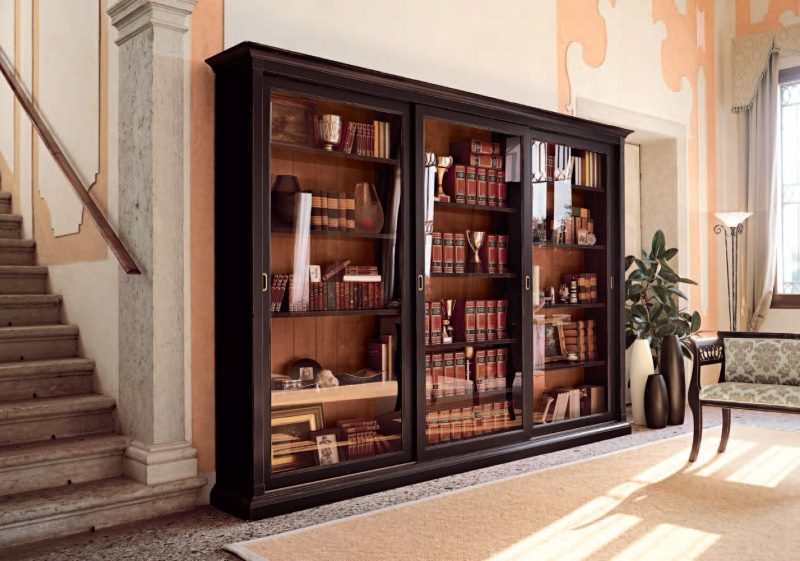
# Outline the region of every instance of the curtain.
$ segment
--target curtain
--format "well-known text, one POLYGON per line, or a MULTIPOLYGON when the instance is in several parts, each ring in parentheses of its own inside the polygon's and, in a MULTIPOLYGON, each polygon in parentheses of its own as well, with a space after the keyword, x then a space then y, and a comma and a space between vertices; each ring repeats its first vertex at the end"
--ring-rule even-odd
MULTIPOLYGON (((775 276, 776 256, 776 222, 778 202, 777 197, 776 149, 778 129, 779 92, 778 77, 778 51, 772 51, 751 106, 738 114, 743 132, 740 136, 741 160, 744 164, 744 192, 747 210, 754 215, 746 222, 744 232, 744 295, 743 310, 748 331, 756 331, 770 306, 775 276)), ((736 312, 740 309, 737 301, 736 312)))

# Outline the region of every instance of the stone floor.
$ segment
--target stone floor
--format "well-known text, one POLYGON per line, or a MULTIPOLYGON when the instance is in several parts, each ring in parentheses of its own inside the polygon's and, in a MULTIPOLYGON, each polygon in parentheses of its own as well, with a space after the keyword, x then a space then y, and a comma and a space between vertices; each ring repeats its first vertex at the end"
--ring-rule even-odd
MULTIPOLYGON (((455 475, 255 522, 246 522, 207 506, 193 511, 111 529, 17 547, 0 553, 3 561, 79 561, 160 560, 232 561, 238 558, 220 549, 225 544, 269 535, 406 502, 451 490, 565 463, 691 432, 691 416, 687 411, 687 423, 655 431, 635 427, 633 434, 616 439, 455 475)), ((750 412, 733 412, 733 436, 737 423, 786 430, 800 430, 800 416, 750 412)), ((710 427, 720 424, 720 414, 710 409, 705 412, 705 426, 710 427)), ((716 446, 716 442, 706 441, 704 446, 716 446)))

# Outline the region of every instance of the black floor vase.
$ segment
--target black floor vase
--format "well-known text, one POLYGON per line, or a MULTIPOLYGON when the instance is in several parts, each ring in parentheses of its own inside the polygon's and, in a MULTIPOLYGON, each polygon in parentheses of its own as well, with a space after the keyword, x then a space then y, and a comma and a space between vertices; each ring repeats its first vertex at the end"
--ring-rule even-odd
POLYGON ((676 335, 663 337, 659 359, 658 371, 664 378, 667 387, 668 397, 668 424, 673 425, 683 424, 685 415, 686 385, 684 365, 680 342, 676 335))
POLYGON ((666 384, 664 378, 661 374, 656 373, 648 376, 645 388, 645 415, 648 428, 657 429, 663 428, 667 425, 668 415, 668 394, 666 384))

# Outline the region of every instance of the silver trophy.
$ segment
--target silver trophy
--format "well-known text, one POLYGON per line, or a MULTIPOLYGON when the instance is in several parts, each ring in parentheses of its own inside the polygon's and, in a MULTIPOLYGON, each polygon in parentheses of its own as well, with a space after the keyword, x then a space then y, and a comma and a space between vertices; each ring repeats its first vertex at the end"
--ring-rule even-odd
POLYGON ((323 114, 320 123, 320 136, 323 142, 324 149, 331 151, 336 144, 338 144, 341 138, 341 133, 342 123, 341 116, 332 114, 323 114))
POLYGON ((441 202, 450 202, 450 197, 444 192, 443 181, 444 175, 452 165, 454 161, 453 157, 449 156, 439 156, 436 162, 436 168, 438 176, 438 187, 436 195, 436 199, 441 202))

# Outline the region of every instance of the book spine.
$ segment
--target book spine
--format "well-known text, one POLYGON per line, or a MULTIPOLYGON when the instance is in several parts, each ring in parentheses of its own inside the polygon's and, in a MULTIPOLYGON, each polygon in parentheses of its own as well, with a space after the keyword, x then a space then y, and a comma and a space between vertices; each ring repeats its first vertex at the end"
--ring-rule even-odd
POLYGON ((471 153, 466 163, 467 165, 484 168, 502 169, 503 165, 503 157, 496 155, 488 155, 471 153))
POLYGON ((442 343, 442 328, 441 301, 435 301, 430 303, 430 337, 431 345, 438 345, 442 343))
POLYGON ((341 191, 338 195, 338 231, 347 231, 347 194, 341 191))
POLYGON ((498 273, 506 273, 509 271, 508 266, 508 253, 509 235, 498 235, 497 239, 498 239, 497 245, 498 249, 497 254, 498 273))
POLYGON ((328 192, 327 195, 328 221, 328 231, 338 231, 338 223, 339 217, 338 208, 339 200, 337 192, 328 192))
POLYGON ((426 414, 426 440, 429 445, 433 445, 438 443, 439 441, 438 412, 431 412, 426 414))
POLYGON ((465 342, 476 342, 477 338, 477 324, 476 301, 469 300, 465 304, 465 342))
POLYGON ((459 385, 457 388, 457 393, 463 394, 468 392, 466 372, 466 356, 464 351, 459 351, 455 353, 455 376, 458 381, 459 385))
POLYGON ((456 233, 454 236, 454 267, 455 273, 464 273, 466 270, 466 239, 464 234, 456 233))
POLYGON ((497 349, 487 349, 486 354, 487 385, 489 389, 501 389, 500 379, 498 378, 497 365, 497 349))
POLYGON ((488 206, 493 207, 498 207, 498 194, 497 171, 490 168, 487 172, 487 202, 488 206))
POLYGON ((316 190, 312 192, 312 203, 311 226, 312 230, 322 230, 322 213, 321 192, 316 190))
POLYGON ((460 165, 453 165, 444 177, 444 184, 445 192, 453 198, 453 202, 462 204, 466 202, 466 166, 460 165))
POLYGON ((476 341, 481 342, 487 340, 487 329, 486 306, 486 300, 478 300, 475 302, 476 330, 476 341))
POLYGON ((451 437, 452 440, 460 440, 462 437, 462 428, 461 409, 457 408, 450 411, 450 415, 451 437))
POLYGON ((477 168, 470 166, 466 166, 466 204, 477 205, 477 168))
POLYGON ((443 255, 443 272, 451 274, 455 272, 454 267, 455 257, 454 234, 450 233, 442 233, 443 255))
POLYGON ((430 345, 430 303, 425 301, 424 308, 424 341, 425 345, 430 345))
POLYGON ((507 373, 508 348, 498 348, 497 351, 497 376, 503 380, 505 380, 507 373))
POLYGON ((444 396, 450 396, 455 395, 456 389, 454 384, 455 380, 455 355, 453 352, 443 353, 443 361, 444 365, 443 369, 444 379, 444 396))
POLYGON ((488 187, 487 170, 483 168, 477 168, 477 204, 480 206, 486 206, 488 202, 488 187))
POLYGON ((486 350, 479 350, 475 352, 474 359, 474 368, 477 391, 482 392, 486 391, 486 350))
POLYGON ((490 234, 486 236, 485 243, 481 246, 480 257, 487 272, 491 274, 496 274, 498 271, 498 253, 497 249, 498 239, 497 235, 490 234))
POLYGON ((487 310, 486 309, 487 320, 487 340, 492 341, 498 339, 497 320, 497 300, 486 300, 487 310))
POLYGON ((442 236, 442 232, 432 232, 432 243, 431 260, 432 258, 431 269, 431 273, 442 273, 443 269, 443 257, 442 236))
POLYGON ((505 176, 503 171, 497 171, 498 195, 498 207, 503 207, 503 208, 507 206, 507 187, 505 181, 505 176))
POLYGON ((444 410, 439 412, 439 425, 440 429, 439 436, 440 442, 449 442, 451 439, 450 412, 449 410, 444 410))
POLYGON ((432 362, 431 366, 432 372, 432 398, 438 398, 442 396, 440 384, 443 376, 443 356, 440 352, 432 355, 432 362))
POLYGON ((431 399, 432 393, 433 384, 432 373, 432 362, 430 354, 425 354, 425 372, 426 394, 426 399, 431 399))
POLYGON ((469 438, 473 437, 475 433, 475 429, 474 416, 473 411, 471 407, 465 407, 461 409, 462 429, 462 433, 464 438, 469 438))
POLYGON ((498 300, 496 308, 497 322, 497 329, 498 339, 504 339, 507 337, 506 322, 506 317, 508 301, 506 300, 498 300))

